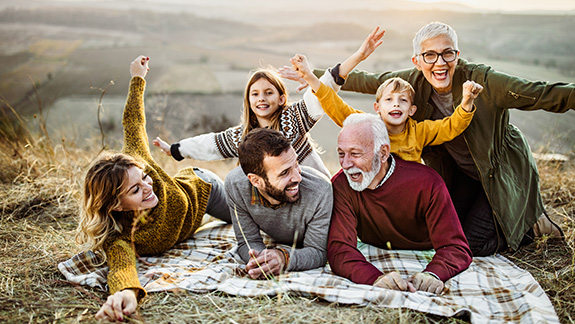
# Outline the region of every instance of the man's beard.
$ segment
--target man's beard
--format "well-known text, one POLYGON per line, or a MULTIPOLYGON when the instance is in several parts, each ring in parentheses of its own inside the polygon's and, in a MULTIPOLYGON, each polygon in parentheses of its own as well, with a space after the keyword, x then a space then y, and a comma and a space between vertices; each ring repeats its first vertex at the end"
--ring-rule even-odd
POLYGON ((298 187, 298 192, 295 196, 291 197, 286 194, 285 189, 299 184, 295 182, 289 184, 282 190, 273 186, 267 178, 264 178, 265 186, 265 193, 274 199, 283 203, 293 203, 299 200, 300 196, 300 192, 298 187))
POLYGON ((345 170, 343 170, 348 180, 348 182, 351 188, 356 191, 362 191, 366 189, 371 183, 375 177, 379 172, 381 168, 381 160, 380 155, 376 153, 373 160, 371 170, 367 172, 365 172, 360 169, 355 167, 345 170), (362 182, 354 182, 351 178, 350 174, 354 174, 355 173, 362 173, 362 182))

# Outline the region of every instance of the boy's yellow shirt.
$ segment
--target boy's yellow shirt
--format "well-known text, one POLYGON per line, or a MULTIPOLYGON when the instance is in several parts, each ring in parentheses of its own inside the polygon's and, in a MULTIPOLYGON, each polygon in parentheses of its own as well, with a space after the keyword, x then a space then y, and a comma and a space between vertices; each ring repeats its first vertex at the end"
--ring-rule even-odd
MULTIPOLYGON (((471 121, 475 111, 475 106, 471 113, 466 111, 459 105, 454 111, 452 115, 440 120, 425 120, 419 123, 408 116, 404 130, 400 133, 396 134, 389 134, 391 152, 402 159, 408 161, 412 161, 421 163, 421 155, 424 147, 430 145, 439 145, 445 142, 450 141, 459 135, 467 128, 471 121)), ((357 113, 364 113, 363 111, 357 110, 350 106, 341 99, 334 90, 321 82, 320 88, 315 93, 325 112, 338 126, 342 127, 343 122, 350 114, 357 113)))

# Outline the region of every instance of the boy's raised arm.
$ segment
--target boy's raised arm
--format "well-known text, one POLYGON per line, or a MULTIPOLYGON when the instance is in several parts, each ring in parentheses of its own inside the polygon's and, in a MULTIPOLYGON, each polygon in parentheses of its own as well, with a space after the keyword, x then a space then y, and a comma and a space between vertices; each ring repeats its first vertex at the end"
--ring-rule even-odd
POLYGON ((300 77, 304 79, 314 92, 318 90, 322 82, 313 74, 313 72, 309 66, 306 56, 301 54, 297 54, 289 60, 292 64, 292 69, 296 71, 300 77))
POLYGON ((471 80, 467 80, 463 85, 462 100, 461 104, 462 108, 468 112, 471 112, 473 108, 473 103, 483 89, 481 85, 471 80))

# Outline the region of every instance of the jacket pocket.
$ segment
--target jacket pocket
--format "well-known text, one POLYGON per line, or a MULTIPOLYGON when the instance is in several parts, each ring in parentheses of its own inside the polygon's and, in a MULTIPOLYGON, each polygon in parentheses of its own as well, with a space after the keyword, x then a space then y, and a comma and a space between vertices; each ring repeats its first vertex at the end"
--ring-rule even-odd
POLYGON ((512 103, 512 108, 517 108, 525 106, 529 106, 533 105, 537 101, 536 97, 524 94, 522 94, 518 92, 510 90, 507 90, 507 95, 513 98, 512 103))

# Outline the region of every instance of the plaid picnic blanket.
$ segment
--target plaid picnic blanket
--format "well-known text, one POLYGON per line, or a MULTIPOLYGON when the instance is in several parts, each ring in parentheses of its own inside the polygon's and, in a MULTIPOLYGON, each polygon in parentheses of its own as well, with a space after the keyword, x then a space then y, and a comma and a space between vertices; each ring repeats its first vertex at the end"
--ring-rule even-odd
MULTIPOLYGON (((505 322, 532 323, 559 323, 555 310, 544 291, 529 273, 519 268, 501 255, 474 258, 470 268, 446 282, 444 294, 438 295, 423 292, 409 293, 357 284, 333 274, 328 266, 300 272, 291 272, 280 275, 273 280, 252 280, 246 274, 244 265, 235 252, 237 247, 232 226, 217 222, 213 222, 197 231, 193 238, 177 245, 160 256, 142 258, 138 264, 139 279, 145 289, 150 292, 182 288, 198 293, 216 291, 221 291, 231 295, 248 296, 266 295, 271 296, 281 293, 290 293, 313 297, 319 297, 329 302, 410 309, 443 316, 469 316, 472 323, 505 322)), ((423 270, 435 251, 382 250, 366 244, 358 243, 360 249, 369 261, 384 272, 396 270, 406 277, 423 270)), ((106 279, 108 268, 92 266, 98 261, 96 255, 87 251, 57 265, 68 281, 107 290, 106 279)), ((265 237, 266 244, 274 245, 269 237, 265 237)))

